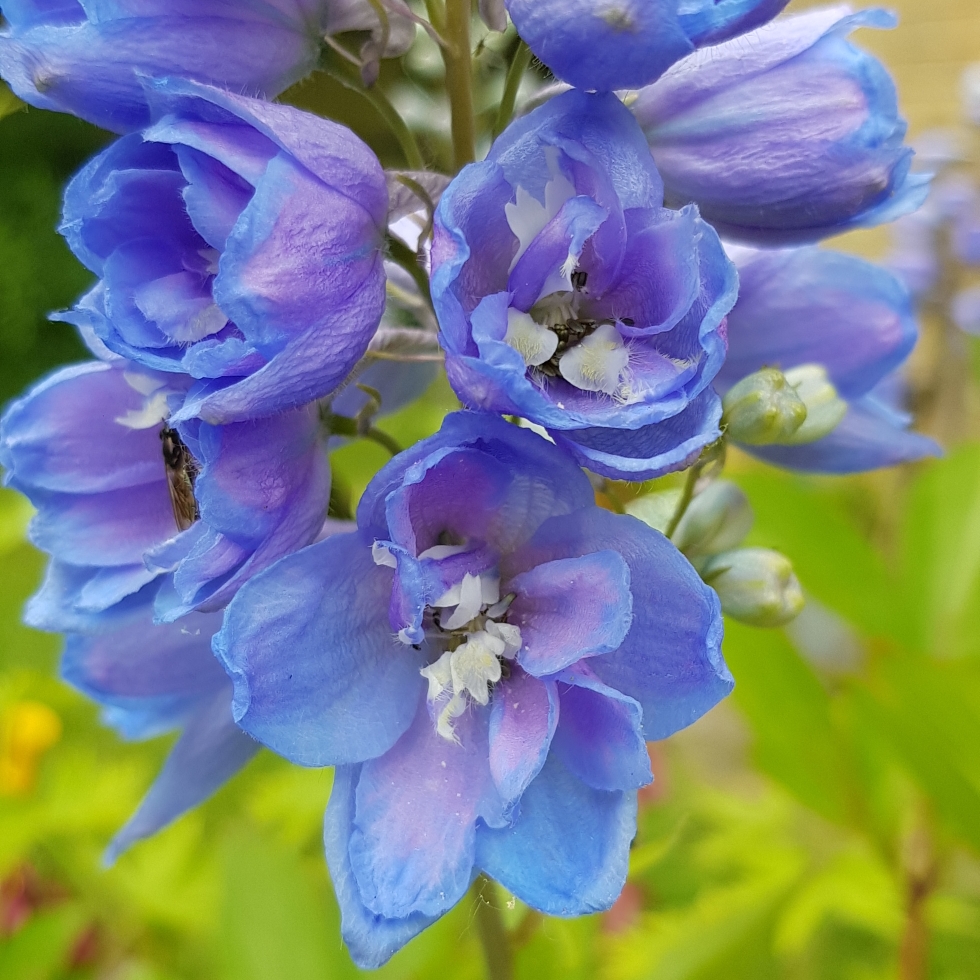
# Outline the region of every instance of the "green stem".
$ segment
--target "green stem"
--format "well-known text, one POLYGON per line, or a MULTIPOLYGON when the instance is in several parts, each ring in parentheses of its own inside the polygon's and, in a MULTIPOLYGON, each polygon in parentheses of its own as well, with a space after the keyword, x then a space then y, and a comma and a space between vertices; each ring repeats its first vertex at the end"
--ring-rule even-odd
POLYGON ((509 936, 503 922, 499 909, 493 902, 495 889, 491 880, 481 874, 474 883, 471 890, 477 930, 483 950, 487 969, 487 980, 513 980, 514 976, 513 956, 509 936))
POLYGON ((691 502, 697 481, 702 471, 704 464, 700 460, 688 469, 681 497, 664 533, 667 538, 672 537, 691 502))
POLYGON ((334 64, 323 65, 323 70, 343 86, 363 96, 376 110, 389 128, 399 144, 409 168, 417 171, 425 168, 424 159, 414 135, 380 87, 376 84, 367 89, 361 80, 359 71, 352 65, 338 61, 334 64))
POLYGON ((383 431, 373 426, 359 426, 355 419, 331 413, 323 418, 332 434, 341 435, 353 438, 365 438, 376 443, 384 448, 393 456, 401 452, 402 448, 397 441, 383 431))
POLYGON ((429 281, 424 269, 420 266, 417 255, 410 250, 403 242, 393 236, 388 235, 387 244, 389 257, 406 271, 412 277, 429 306, 432 306, 429 281))
POLYGON ((492 133, 495 139, 506 127, 513 117, 518 92, 525 73, 530 64, 532 56, 531 51, 525 42, 519 39, 518 45, 512 58, 506 78, 504 90, 498 110, 492 133))
POLYGON ((452 134, 455 163, 457 170, 475 160, 476 131, 473 98, 471 49, 470 33, 471 0, 446 0, 445 35, 449 45, 442 51, 446 70, 446 87, 450 102, 452 134))

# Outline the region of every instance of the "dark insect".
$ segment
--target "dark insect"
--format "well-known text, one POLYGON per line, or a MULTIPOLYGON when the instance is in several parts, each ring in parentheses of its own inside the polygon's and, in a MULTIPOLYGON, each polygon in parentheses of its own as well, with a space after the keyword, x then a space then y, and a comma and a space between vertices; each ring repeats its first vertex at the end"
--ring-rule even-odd
POLYGON ((198 473, 199 465, 187 448, 176 431, 165 424, 160 433, 165 469, 174 518, 179 531, 188 530, 200 517, 197 501, 194 495, 194 483, 198 473))
POLYGON ((575 290, 581 291, 586 287, 588 279, 588 272, 581 270, 577 270, 571 274, 571 284, 575 290))

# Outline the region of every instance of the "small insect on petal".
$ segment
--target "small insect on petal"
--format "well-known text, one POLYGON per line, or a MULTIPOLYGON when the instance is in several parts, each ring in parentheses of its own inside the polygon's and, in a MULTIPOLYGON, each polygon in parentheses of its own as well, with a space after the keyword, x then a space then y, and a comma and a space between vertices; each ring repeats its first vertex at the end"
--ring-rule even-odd
POLYGON ((194 493, 194 483, 200 466, 184 444, 176 430, 164 424, 160 434, 166 476, 171 503, 176 524, 179 531, 184 531, 191 527, 200 517, 199 509, 194 493))

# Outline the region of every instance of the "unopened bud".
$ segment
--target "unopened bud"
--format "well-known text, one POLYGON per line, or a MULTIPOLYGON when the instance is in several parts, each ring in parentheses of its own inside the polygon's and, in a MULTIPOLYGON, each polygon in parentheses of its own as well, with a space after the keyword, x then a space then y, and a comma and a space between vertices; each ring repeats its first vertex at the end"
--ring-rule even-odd
POLYGON ((702 578, 718 592, 723 611, 728 615, 743 622, 760 627, 775 627, 790 622, 802 609, 805 603, 802 591, 789 560, 778 552, 759 548, 745 548, 722 553, 711 558, 702 569, 702 578))
POLYGON ((672 536, 673 543, 690 559, 696 563, 696 559, 729 550, 738 546, 749 532, 753 523, 753 514, 747 498, 741 489, 729 481, 715 480, 694 497, 672 536))
POLYGON ((750 445, 763 445, 786 442, 806 421, 807 407, 782 372, 774 368, 764 368, 740 380, 723 398, 723 423, 731 439, 750 445))
POLYGON ((840 398, 823 365, 806 364, 785 371, 786 379, 806 407, 806 418, 802 425, 784 441, 789 444, 800 444, 812 442, 822 438, 834 430, 847 413, 847 403, 840 398))

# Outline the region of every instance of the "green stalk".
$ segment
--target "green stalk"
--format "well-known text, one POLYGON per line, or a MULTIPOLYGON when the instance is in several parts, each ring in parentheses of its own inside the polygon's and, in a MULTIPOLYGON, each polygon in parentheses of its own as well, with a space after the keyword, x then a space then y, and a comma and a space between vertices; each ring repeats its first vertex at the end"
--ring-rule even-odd
POLYGON ((471 891, 476 925, 486 963, 488 980, 513 980, 514 976, 513 956, 509 936, 504 924, 499 908, 494 904, 495 890, 492 880, 481 874, 473 884, 471 891))
POLYGON ((450 103, 452 124, 452 135, 455 163, 457 169, 475 160, 476 131, 473 95, 470 30, 471 0, 446 0, 445 35, 448 45, 442 52, 446 70, 446 88, 450 103))
POLYGON ((518 92, 525 73, 531 62, 532 55, 531 51, 525 42, 519 39, 518 44, 511 61, 506 78, 504 90, 498 110, 492 133, 495 139, 506 128, 513 116, 518 92))
POLYGON ((668 525, 664 532, 666 538, 671 538, 689 506, 693 498, 695 487, 703 469, 704 463, 699 460, 688 470, 680 499, 668 525))

